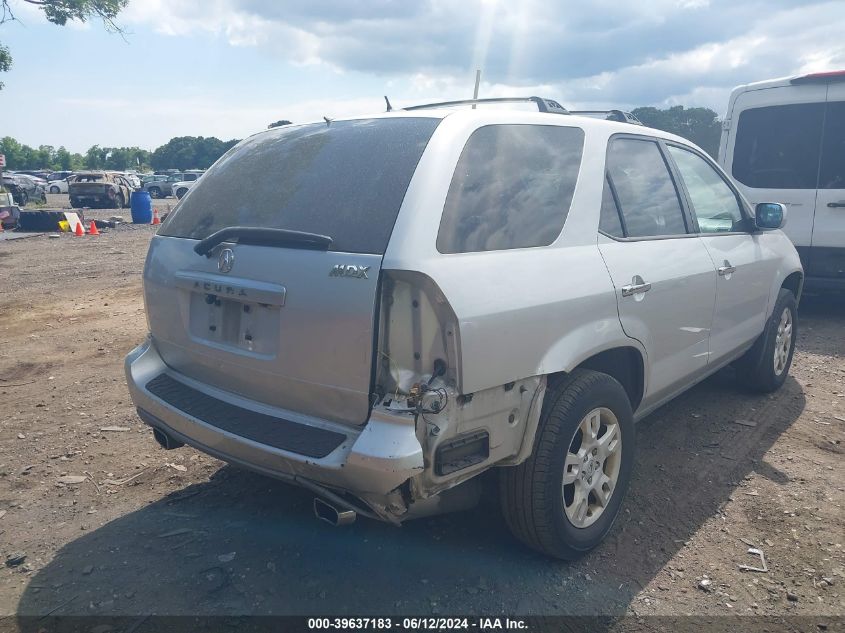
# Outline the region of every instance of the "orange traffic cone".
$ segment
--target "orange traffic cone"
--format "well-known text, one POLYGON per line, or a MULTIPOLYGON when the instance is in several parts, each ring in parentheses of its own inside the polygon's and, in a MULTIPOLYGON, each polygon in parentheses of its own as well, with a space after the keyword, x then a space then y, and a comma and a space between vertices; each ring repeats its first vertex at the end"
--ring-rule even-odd
POLYGON ((153 210, 153 216, 151 224, 153 225, 157 225, 161 224, 161 221, 159 215, 158 209, 154 207, 153 210))
POLYGON ((93 236, 100 235, 95 222, 93 219, 90 224, 89 235, 93 236))
POLYGON ((77 222, 76 227, 74 231, 75 236, 84 236, 84 230, 81 222, 77 222))

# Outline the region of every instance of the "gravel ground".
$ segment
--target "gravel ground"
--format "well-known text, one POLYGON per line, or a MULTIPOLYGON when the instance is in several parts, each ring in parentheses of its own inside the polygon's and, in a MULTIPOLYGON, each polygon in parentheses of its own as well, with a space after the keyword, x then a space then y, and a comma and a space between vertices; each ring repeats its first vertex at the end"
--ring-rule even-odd
POLYGON ((0 556, 26 556, 22 563, 0 569, 0 614, 302 614, 658 614, 808 616, 841 623, 845 612, 845 481, 842 460, 845 425, 845 300, 840 296, 806 297, 801 307, 798 349, 790 378, 777 394, 753 397, 736 389, 730 369, 719 373, 644 420, 638 427, 638 455, 634 480, 620 517, 606 542, 584 560, 569 565, 537 556, 511 539, 493 502, 469 512, 416 521, 399 528, 366 520, 346 528, 332 528, 313 519, 309 493, 225 465, 189 448, 164 452, 136 417, 126 392, 121 360, 147 331, 139 278, 152 227, 127 225, 95 237, 42 237, 0 242, 0 556), (752 545, 765 551, 768 573, 739 571, 738 565, 760 562, 746 551, 752 545))

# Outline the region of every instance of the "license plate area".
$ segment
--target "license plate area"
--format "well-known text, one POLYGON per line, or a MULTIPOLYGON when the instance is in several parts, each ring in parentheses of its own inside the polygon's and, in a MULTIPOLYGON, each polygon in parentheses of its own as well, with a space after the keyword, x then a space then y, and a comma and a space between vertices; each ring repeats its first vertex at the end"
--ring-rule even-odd
POLYGON ((268 357, 275 356, 279 347, 279 330, 281 306, 230 298, 212 293, 190 292, 190 321, 189 326, 191 337, 202 342, 231 350, 268 357))

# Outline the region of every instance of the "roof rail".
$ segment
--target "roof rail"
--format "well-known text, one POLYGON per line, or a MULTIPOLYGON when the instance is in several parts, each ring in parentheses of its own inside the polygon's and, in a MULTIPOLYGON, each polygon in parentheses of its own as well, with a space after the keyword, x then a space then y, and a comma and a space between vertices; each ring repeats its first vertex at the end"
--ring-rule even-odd
POLYGON ((611 109, 609 110, 589 110, 569 111, 570 114, 575 115, 591 116, 602 115, 604 116, 605 120, 626 123, 643 126, 643 123, 635 116, 629 112, 616 109, 611 109))
POLYGON ((562 114, 568 114, 570 113, 557 102, 553 100, 534 96, 529 97, 512 97, 472 99, 431 103, 406 107, 402 110, 410 111, 415 110, 450 107, 462 105, 491 104, 514 103, 533 103, 537 105, 539 112, 562 114))

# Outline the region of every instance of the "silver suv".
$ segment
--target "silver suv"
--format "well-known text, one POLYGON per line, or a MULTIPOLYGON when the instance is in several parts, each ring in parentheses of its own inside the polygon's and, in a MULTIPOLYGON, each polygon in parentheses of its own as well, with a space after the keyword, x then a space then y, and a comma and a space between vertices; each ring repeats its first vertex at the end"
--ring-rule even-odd
POLYGON ((622 502, 635 459, 634 422, 729 363, 737 366, 736 380, 757 391, 774 391, 784 382, 791 363, 803 274, 796 251, 780 229, 786 213, 781 204, 760 204, 753 212, 733 183, 707 155, 684 139, 629 122, 575 115, 549 100, 529 98, 540 110, 422 106, 374 116, 271 129, 254 135, 225 154, 183 198, 152 241, 143 275, 150 334, 125 360, 128 384, 139 414, 167 450, 186 443, 224 460, 313 490, 317 515, 339 525, 362 515, 399 524, 406 519, 468 507, 479 498, 480 474, 496 466, 504 515, 517 538, 552 556, 571 560, 592 549, 608 533, 622 502))

